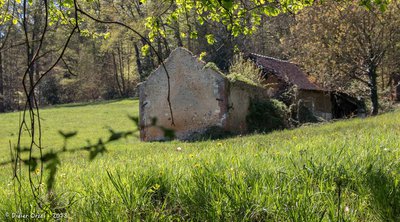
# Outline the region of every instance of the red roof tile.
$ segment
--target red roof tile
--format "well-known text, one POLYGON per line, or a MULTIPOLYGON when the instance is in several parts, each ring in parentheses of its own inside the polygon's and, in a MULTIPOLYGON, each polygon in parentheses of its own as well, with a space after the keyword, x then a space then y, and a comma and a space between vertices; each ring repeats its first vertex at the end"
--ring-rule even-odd
POLYGON ((318 86, 310 81, 308 77, 297 65, 290 62, 266 56, 251 53, 248 57, 252 60, 263 70, 263 75, 272 74, 276 75, 279 79, 297 86, 299 89, 316 90, 324 90, 318 86))

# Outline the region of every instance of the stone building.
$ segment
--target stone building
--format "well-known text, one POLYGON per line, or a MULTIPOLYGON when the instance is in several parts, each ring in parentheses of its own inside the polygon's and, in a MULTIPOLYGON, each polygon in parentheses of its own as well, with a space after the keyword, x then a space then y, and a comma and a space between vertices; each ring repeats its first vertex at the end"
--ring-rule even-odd
POLYGON ((246 117, 248 113, 251 100, 264 100, 268 99, 268 92, 264 89, 238 81, 232 83, 220 72, 208 66, 197 58, 190 52, 183 48, 178 48, 171 52, 169 58, 164 62, 166 70, 163 66, 158 67, 148 78, 147 80, 139 85, 140 115, 140 124, 141 128, 140 135, 142 141, 152 141, 167 140, 165 133, 166 129, 175 131, 175 139, 186 140, 194 140, 208 134, 228 133, 237 134, 247 133, 246 117))
POLYGON ((249 57, 262 71, 261 76, 269 91, 269 96, 283 101, 288 105, 294 103, 298 104, 298 107, 303 106, 307 108, 315 116, 326 120, 330 120, 334 118, 341 118, 357 114, 364 108, 363 103, 347 94, 323 88, 312 82, 310 79, 297 65, 290 62, 252 53, 249 57), (288 89, 294 89, 290 92, 294 94, 289 100, 296 100, 294 101, 284 101, 289 98, 286 94, 291 91, 288 89))

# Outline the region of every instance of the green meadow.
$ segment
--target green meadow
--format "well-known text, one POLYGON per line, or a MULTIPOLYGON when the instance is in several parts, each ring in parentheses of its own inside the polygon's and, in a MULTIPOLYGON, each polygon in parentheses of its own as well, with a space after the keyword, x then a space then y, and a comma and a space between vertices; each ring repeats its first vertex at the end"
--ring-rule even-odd
MULTIPOLYGON (((274 221, 400 221, 400 110, 369 118, 345 120, 322 124, 305 126, 295 129, 223 139, 188 143, 178 141, 145 143, 138 140, 137 135, 115 141, 107 146, 107 151, 90 161, 88 152, 82 151, 62 154, 56 177, 53 191, 55 212, 61 213, 62 221, 274 221)), ((82 147, 90 143, 96 143, 100 137, 106 140, 110 136, 109 129, 120 131, 134 130, 136 126, 127 116, 138 116, 138 100, 121 100, 91 104, 62 105, 41 110, 44 153, 59 150, 65 145, 59 131, 68 132, 78 131, 77 135, 67 141, 67 149, 82 147)), ((9 216, 18 212, 22 214, 41 213, 35 206, 27 179, 28 171, 26 167, 22 168, 22 209, 16 209, 14 190, 11 165, 0 166, 0 221, 20 220, 9 216)), ((15 145, 17 136, 20 113, 0 114, 0 162, 10 160, 10 144, 15 145)), ((58 214, 44 216, 46 220, 53 220, 58 214)), ((31 172, 33 180, 38 180, 38 172, 31 172)), ((29 141, 25 137, 21 143, 25 144, 29 141)))

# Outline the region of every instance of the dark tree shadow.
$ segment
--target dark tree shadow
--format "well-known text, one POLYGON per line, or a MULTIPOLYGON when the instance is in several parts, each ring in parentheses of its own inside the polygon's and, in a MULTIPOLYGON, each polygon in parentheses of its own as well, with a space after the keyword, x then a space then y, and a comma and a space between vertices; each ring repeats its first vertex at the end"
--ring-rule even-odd
POLYGON ((380 168, 379 170, 370 170, 366 175, 366 181, 371 193, 373 201, 372 208, 378 213, 380 218, 384 221, 400 221, 400 184, 398 180, 396 182, 396 178, 388 173, 383 172, 380 168))
POLYGON ((61 108, 65 108, 80 107, 96 105, 110 104, 120 102, 124 100, 128 99, 133 101, 133 98, 123 98, 119 99, 107 100, 102 101, 88 102, 76 103, 60 104, 52 106, 52 107, 61 108))

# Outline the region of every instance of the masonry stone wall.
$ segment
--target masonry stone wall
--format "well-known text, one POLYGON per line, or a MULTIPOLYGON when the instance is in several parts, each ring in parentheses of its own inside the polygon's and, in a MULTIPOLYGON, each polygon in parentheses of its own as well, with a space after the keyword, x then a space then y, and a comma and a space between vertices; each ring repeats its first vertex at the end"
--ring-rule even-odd
POLYGON ((165 69, 161 66, 153 73, 149 77, 146 82, 142 83, 139 87, 140 109, 140 124, 143 126, 141 132, 141 139, 146 141, 153 140, 164 140, 164 133, 159 126, 174 130, 178 139, 188 139, 192 134, 204 132, 209 126, 223 126, 225 110, 219 99, 223 96, 225 88, 225 78, 220 74, 209 68, 204 68, 204 63, 200 61, 188 51, 182 48, 177 48, 165 62, 166 68, 170 77, 170 99, 174 124, 172 126, 172 119, 167 98, 168 94, 168 83, 165 69), (156 118, 156 126, 152 126, 152 120, 156 118))
POLYGON ((332 104, 330 92, 325 91, 309 90, 299 90, 297 94, 297 101, 301 100, 306 107, 316 116, 322 118, 326 120, 330 120, 333 118, 332 113, 332 104))
POLYGON ((248 128, 246 120, 249 110, 251 100, 264 101, 268 99, 270 93, 268 90, 239 81, 229 83, 228 108, 228 113, 227 130, 236 134, 242 134, 247 133, 248 128))
POLYGON ((168 82, 165 69, 161 66, 152 73, 147 80, 139 85, 141 139, 144 141, 154 141, 167 139, 164 134, 164 129, 172 129, 175 133, 176 139, 185 140, 192 140, 198 138, 205 134, 215 132, 215 130, 237 134, 247 132, 246 118, 248 111, 250 100, 254 98, 263 99, 267 99, 267 91, 261 88, 249 85, 239 81, 232 83, 222 74, 215 70, 205 67, 205 63, 199 60, 190 52, 183 48, 178 48, 173 51, 168 59, 164 62, 170 78, 170 100, 174 121, 173 125, 170 109, 167 98, 168 94, 168 82))

